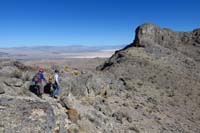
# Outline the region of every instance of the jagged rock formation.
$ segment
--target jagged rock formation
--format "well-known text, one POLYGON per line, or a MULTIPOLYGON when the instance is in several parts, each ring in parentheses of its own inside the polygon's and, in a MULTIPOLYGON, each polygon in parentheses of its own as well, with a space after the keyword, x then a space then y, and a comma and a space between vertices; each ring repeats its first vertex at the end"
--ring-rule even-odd
POLYGON ((200 61, 199 53, 200 51, 199 49, 200 45, 200 29, 196 29, 191 32, 175 32, 169 29, 163 28, 165 29, 161 29, 160 27, 150 24, 144 24, 140 26, 139 26, 136 31, 136 36, 134 42, 129 46, 134 46, 138 47, 143 46, 148 48, 151 47, 155 47, 155 45, 159 45, 169 49, 172 50, 181 52, 183 54, 192 58, 196 61, 200 61))

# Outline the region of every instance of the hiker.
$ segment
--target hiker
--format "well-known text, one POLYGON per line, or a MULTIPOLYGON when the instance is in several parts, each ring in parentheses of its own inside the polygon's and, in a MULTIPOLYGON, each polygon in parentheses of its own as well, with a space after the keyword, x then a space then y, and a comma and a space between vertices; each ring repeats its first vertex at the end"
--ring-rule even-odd
POLYGON ((58 95, 60 90, 59 77, 59 71, 57 70, 55 70, 54 77, 54 87, 53 96, 54 98, 58 98, 58 95))
POLYGON ((53 72, 49 74, 51 75, 48 76, 48 85, 47 85, 49 90, 50 96, 54 97, 53 96, 54 86, 54 73, 53 72))
POLYGON ((40 68, 38 73, 34 76, 33 80, 34 84, 36 87, 36 89, 39 89, 35 91, 37 91, 37 95, 41 98, 42 98, 43 90, 44 84, 43 86, 43 81, 47 82, 46 81, 46 80, 43 73, 44 71, 44 69, 42 68, 40 68))

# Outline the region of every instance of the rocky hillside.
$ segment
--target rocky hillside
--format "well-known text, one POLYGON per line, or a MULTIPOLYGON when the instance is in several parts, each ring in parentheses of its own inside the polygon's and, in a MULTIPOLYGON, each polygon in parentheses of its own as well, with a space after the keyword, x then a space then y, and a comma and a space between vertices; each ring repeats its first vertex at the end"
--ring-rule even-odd
MULTIPOLYGON (((140 129, 145 127, 145 131, 158 132, 197 132, 200 130, 198 126, 200 122, 200 114, 199 110, 200 106, 200 58, 200 29, 196 29, 191 32, 176 32, 168 29, 164 29, 152 24, 143 24, 136 29, 136 33, 135 40, 125 48, 115 53, 110 59, 96 69, 106 72, 112 73, 118 80, 122 80, 127 90, 131 93, 133 93, 133 102, 138 102, 139 108, 139 114, 145 114, 138 122, 134 122, 134 124, 139 125, 140 129)), ((135 110, 132 111, 134 119, 135 118, 134 114, 135 110)))
MULTIPOLYGON (((112 120, 112 112, 111 107, 107 107, 105 97, 112 94, 107 94, 107 90, 110 86, 107 81, 112 82, 114 88, 118 88, 121 84, 114 80, 105 77, 105 79, 103 78, 104 74, 101 74, 97 72, 81 71, 72 69, 65 66, 56 66, 56 69, 60 69, 61 85, 62 90, 60 94, 59 99, 55 99, 49 96, 49 94, 44 94, 42 99, 36 96, 32 91, 33 89, 30 88, 32 78, 38 70, 38 66, 34 67, 27 66, 17 61, 10 59, 2 59, 0 62, 0 75, 1 73, 0 82, 0 118, 1 116, 0 125, 0 132, 11 133, 15 132, 28 133, 32 132, 35 133, 41 132, 50 133, 50 132, 55 133, 73 133, 78 132, 83 133, 108 132, 114 131, 114 126, 111 124, 115 122, 114 115, 112 120)), ((52 68, 45 68, 45 75, 47 76, 53 71, 55 66, 52 66, 52 68)), ((113 100, 109 101, 112 102, 113 100)))
MULTIPOLYGON (((174 132, 178 133, 199 132, 200 116, 200 52, 200 30, 197 29, 191 32, 177 32, 167 29, 163 29, 152 24, 143 24, 136 29, 135 40, 129 45, 123 49, 118 51, 102 65, 98 66, 96 71, 73 70, 65 66, 61 66, 57 65, 56 68, 60 70, 61 84, 61 91, 59 99, 55 99, 46 94, 40 99, 33 93, 29 89, 31 77, 37 72, 37 67, 31 67, 14 60, 6 59, 0 61, 0 118, 0 132, 10 133, 15 132, 27 133, 31 132, 36 133, 40 132, 67 133, 141 133, 146 132, 155 133, 160 132, 165 133, 174 132)), ((45 75, 47 76, 56 67, 52 65, 52 68, 46 68, 45 75)))

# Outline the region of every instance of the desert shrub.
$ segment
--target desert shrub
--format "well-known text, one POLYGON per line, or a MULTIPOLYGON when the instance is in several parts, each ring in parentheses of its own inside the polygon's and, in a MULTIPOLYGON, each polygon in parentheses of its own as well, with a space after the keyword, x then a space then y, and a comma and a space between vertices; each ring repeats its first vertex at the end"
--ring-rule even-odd
POLYGON ((64 72, 64 70, 62 70, 59 72, 63 74, 64 72))
POLYGON ((67 66, 65 66, 64 69, 65 72, 69 72, 69 67, 67 66))
POLYGON ((75 109, 69 109, 68 112, 67 112, 70 120, 75 123, 77 122, 79 118, 79 114, 77 110, 75 109))
POLYGON ((34 71, 37 71, 39 68, 39 66, 35 64, 34 63, 32 67, 34 71))
POLYGON ((78 69, 74 69, 73 72, 74 77, 75 76, 79 75, 79 73, 78 69))
POLYGON ((143 84, 144 83, 140 81, 138 82, 137 83, 138 86, 142 86, 143 84))
POLYGON ((55 64, 51 66, 51 70, 60 70, 60 66, 55 64))
POLYGON ((18 70, 15 70, 12 74, 11 72, 11 77, 17 78, 21 79, 19 78, 22 78, 22 74, 23 76, 22 71, 18 70))
POLYGON ((26 72, 23 76, 23 81, 30 81, 31 79, 31 78, 30 74, 26 72))
POLYGON ((50 72, 52 71, 51 66, 46 66, 44 67, 43 67, 45 72, 49 73, 50 72))

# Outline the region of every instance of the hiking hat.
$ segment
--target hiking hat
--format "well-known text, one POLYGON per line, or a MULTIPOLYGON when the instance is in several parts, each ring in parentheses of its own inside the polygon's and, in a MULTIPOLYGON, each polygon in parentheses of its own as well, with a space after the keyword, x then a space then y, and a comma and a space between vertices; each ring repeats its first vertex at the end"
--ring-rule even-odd
POLYGON ((44 68, 39 68, 39 72, 44 72, 44 68))

